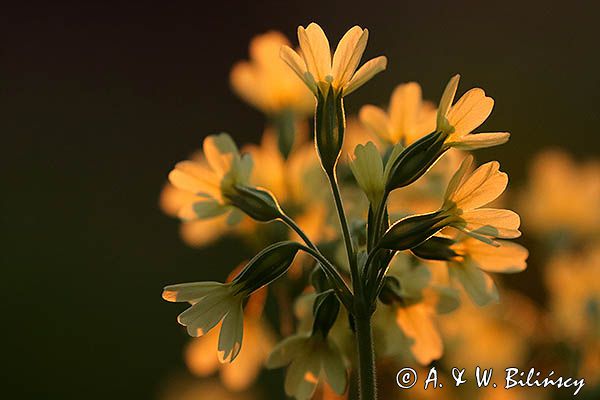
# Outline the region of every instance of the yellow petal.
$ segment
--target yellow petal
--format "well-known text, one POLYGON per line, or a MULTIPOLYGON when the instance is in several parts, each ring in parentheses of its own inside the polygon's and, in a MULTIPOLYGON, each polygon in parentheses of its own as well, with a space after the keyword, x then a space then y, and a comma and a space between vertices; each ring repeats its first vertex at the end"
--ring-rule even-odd
POLYGON ((229 171, 234 160, 234 158, 239 157, 239 153, 237 147, 234 142, 228 134, 223 133, 216 135, 211 135, 205 138, 203 145, 203 151, 208 163, 215 173, 221 176, 229 171))
POLYGON ((507 241, 498 241, 499 247, 491 246, 472 238, 466 238, 463 243, 470 258, 476 263, 478 267, 488 272, 509 273, 514 273, 523 271, 526 267, 526 260, 528 256, 528 252, 526 248, 518 244, 507 241))
POLYGON ((233 362, 241 350, 243 335, 243 309, 241 300, 238 304, 232 303, 228 313, 223 319, 219 337, 218 349, 219 361, 222 363, 233 362))
POLYGON ((463 160, 459 168, 453 175, 447 187, 446 192, 444 198, 447 200, 453 201, 455 193, 461 186, 467 178, 467 174, 472 167, 473 161, 473 155, 467 155, 463 160))
POLYGON ((396 143, 393 139, 389 127, 389 121, 387 115, 381 108, 371 105, 364 105, 359 112, 359 118, 362 124, 368 129, 383 139, 391 143, 396 143))
POLYGON ((315 82, 315 77, 307 70, 306 65, 304 61, 297 52, 292 49, 288 46, 281 46, 280 56, 290 67, 304 82, 313 93, 316 94, 317 86, 315 82))
POLYGON ((414 82, 410 82, 396 87, 391 97, 389 109, 389 113, 390 123, 392 127, 392 142, 395 143, 404 138, 406 144, 409 137, 412 138, 416 135, 417 121, 422 101, 422 94, 420 85, 414 82))
POLYGON ((333 59, 332 75, 334 79, 334 87, 343 87, 352 77, 357 68, 366 47, 368 39, 368 30, 360 28, 359 26, 355 26, 347 31, 338 44, 333 59))
POLYGON ((520 225, 520 216, 513 211, 501 209, 489 209, 483 208, 481 209, 467 211, 460 216, 466 222, 466 226, 462 229, 467 233, 473 233, 486 236, 499 238, 510 239, 519 237, 521 233, 518 229, 520 225))
POLYGON ((315 23, 311 23, 306 29, 301 26, 298 29, 298 37, 303 57, 305 61, 308 71, 314 76, 317 81, 326 81, 327 77, 331 75, 331 52, 328 40, 325 34, 319 25, 315 23))
POLYGON ((460 282, 469 296, 477 305, 482 306, 486 305, 491 302, 498 302, 499 297, 498 292, 493 280, 484 272, 479 269, 472 262, 467 262, 462 264, 452 263, 449 268, 450 276, 460 282))
POLYGON ((462 182, 448 199, 454 203, 459 208, 464 211, 477 208, 487 204, 496 199, 505 189, 508 183, 508 175, 499 171, 499 163, 495 161, 484 164, 479 167, 469 176, 462 182))
POLYGON ((471 132, 483 123, 491 113, 494 103, 492 98, 485 96, 485 92, 479 88, 474 88, 465 93, 460 99, 449 111, 447 117, 450 125, 454 127, 454 132, 452 136, 457 137, 463 136, 471 132))
POLYGON ((410 338, 413 342, 410 348, 417 361, 421 364, 425 365, 441 357, 443 352, 443 344, 437 328, 433 320, 433 313, 431 309, 423 303, 418 303, 407 307, 399 307, 397 310, 397 322, 406 336, 410 338))
POLYGON ((359 68, 357 72, 353 76, 351 80, 347 83, 343 90, 343 94, 346 95, 350 94, 368 81, 375 75, 380 72, 386 69, 387 65, 387 58, 384 56, 379 56, 367 62, 359 68))
POLYGON ((470 134, 460 137, 451 137, 449 141, 446 142, 447 145, 461 150, 472 150, 490 147, 503 144, 509 140, 510 134, 507 132, 496 132, 494 133, 486 133, 470 134))
POLYGON ((220 195, 220 177, 216 175, 213 171, 201 164, 193 161, 184 161, 177 164, 174 170, 171 171, 168 178, 172 185, 179 189, 198 195, 203 194, 218 198, 220 195))
POLYGON ((437 116, 437 129, 443 131, 447 131, 451 128, 447 119, 447 115, 450 108, 454 99, 460 78, 460 75, 457 74, 451 78, 446 87, 442 95, 439 105, 437 116))

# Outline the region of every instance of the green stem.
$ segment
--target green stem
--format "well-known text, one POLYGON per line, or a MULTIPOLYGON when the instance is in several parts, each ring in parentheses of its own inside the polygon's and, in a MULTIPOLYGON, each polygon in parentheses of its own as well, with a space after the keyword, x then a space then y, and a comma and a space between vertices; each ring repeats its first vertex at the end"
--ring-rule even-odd
POLYGON ((322 265, 323 270, 328 278, 332 281, 332 285, 339 299, 350 313, 352 309, 352 293, 339 274, 335 268, 319 251, 307 246, 301 246, 301 249, 310 255, 322 265))
POLYGON ((308 253, 312 255, 321 265, 326 275, 330 281, 340 300, 349 312, 352 308, 352 293, 335 267, 322 254, 317 247, 297 224, 293 219, 284 213, 283 212, 281 219, 284 223, 298 234, 308 247, 303 249, 308 253))
POLYGON ((342 230, 348 261, 350 268, 354 293, 362 297, 362 286, 360 280, 356 258, 349 229, 337 180, 335 173, 335 171, 327 174, 330 184, 342 230))
POLYGON ((350 267, 354 292, 354 313, 358 354, 359 388, 360 400, 376 400, 376 378, 374 353, 371 320, 372 313, 369 299, 365 296, 364 287, 359 271, 350 233, 336 177, 334 171, 328 175, 341 226, 350 267))
POLYGON ((371 317, 370 313, 366 312, 359 312, 355 319, 358 353, 359 385, 359 400, 376 400, 377 396, 376 389, 376 371, 373 344, 372 336, 371 317))

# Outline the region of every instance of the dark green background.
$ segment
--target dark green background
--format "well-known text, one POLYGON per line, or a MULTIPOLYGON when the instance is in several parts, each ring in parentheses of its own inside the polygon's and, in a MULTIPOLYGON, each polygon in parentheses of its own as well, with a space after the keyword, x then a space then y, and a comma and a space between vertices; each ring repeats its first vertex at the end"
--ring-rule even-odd
POLYGON ((241 3, 222 1, 191 6, 173 3, 163 6, 76 2, 35 5, 22 2, 3 5, 0 18, 0 134, 2 138, 2 306, 4 383, 1 391, 15 394, 17 398, 153 398, 159 386, 172 371, 183 369, 180 351, 187 338, 174 319, 180 308, 162 301, 159 294, 166 283, 223 277, 229 267, 248 255, 239 250, 224 252, 225 246, 200 251, 187 248, 177 237, 177 222, 162 215, 157 206, 158 194, 171 166, 197 148, 205 135, 226 130, 240 142, 258 140, 263 118, 232 95, 227 81, 231 64, 247 57, 247 43, 253 35, 275 28, 293 37, 297 25, 318 21, 335 41, 354 23, 370 28, 371 36, 366 56, 387 54, 390 68, 346 101, 351 112, 366 102, 385 104, 395 84, 412 79, 422 83, 425 96, 436 101, 451 74, 462 73, 461 91, 476 85, 484 88, 496 101, 496 109, 484 128, 513 132, 510 144, 479 154, 500 160, 515 182, 523 181, 530 157, 539 149, 558 144, 582 157, 598 155, 599 97, 598 6, 582 1, 556 2, 410 1, 371 2, 271 1, 241 3))

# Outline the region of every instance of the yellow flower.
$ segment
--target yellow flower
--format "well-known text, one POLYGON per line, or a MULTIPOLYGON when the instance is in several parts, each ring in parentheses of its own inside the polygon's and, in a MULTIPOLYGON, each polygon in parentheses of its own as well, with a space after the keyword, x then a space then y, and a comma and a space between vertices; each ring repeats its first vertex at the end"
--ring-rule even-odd
POLYGON ((431 103, 422 101, 422 94, 420 84, 411 82, 396 87, 391 97, 387 113, 379 107, 371 105, 366 105, 361 108, 359 116, 361 121, 366 127, 388 143, 393 144, 400 143, 404 146, 409 145, 421 137, 435 130, 435 108, 431 103))
POLYGON ((508 181, 507 175, 499 170, 499 162, 489 162, 479 167, 472 173, 468 173, 473 162, 473 156, 468 156, 463 161, 460 167, 450 181, 446 190, 444 203, 439 212, 441 216, 445 216, 449 225, 477 239, 490 244, 496 243, 492 238, 500 238, 507 239, 519 237, 521 233, 518 229, 520 224, 520 217, 514 212, 509 210, 489 208, 481 208, 499 197, 506 188, 508 181))
POLYGON ((178 316, 178 322, 186 327, 189 335, 195 337, 203 336, 222 321, 219 338, 218 347, 219 361, 224 362, 232 362, 237 356, 241 348, 243 331, 243 302, 249 293, 241 289, 237 283, 197 282, 166 286, 163 293, 163 299, 172 302, 188 302, 193 305, 178 316))
POLYGON ((551 317, 553 321, 557 336, 564 338, 569 342, 578 346, 588 343, 600 344, 600 243, 597 242, 578 253, 566 253, 555 256, 545 270, 546 282, 549 290, 551 317))
POLYGON ((383 162, 380 153, 372 142, 369 142, 365 145, 357 145, 354 151, 354 155, 349 164, 352 172, 359 186, 366 195, 372 205, 376 208, 380 203, 384 193, 385 185, 383 173, 383 162))
POLYGON ((289 41, 280 32, 272 31, 253 38, 249 46, 250 60, 239 62, 233 67, 230 77, 232 87, 239 96, 258 109, 268 115, 274 115, 282 111, 291 110, 299 116, 307 115, 314 111, 314 99, 303 83, 279 57, 281 45, 288 45, 289 41))
POLYGON ((471 134, 471 132, 482 124, 491 113, 494 103, 493 99, 486 96, 484 91, 479 88, 474 88, 466 92, 456 103, 452 105, 457 89, 460 76, 456 74, 447 85, 440 101, 437 116, 437 130, 447 135, 445 146, 466 150, 478 149, 502 144, 508 141, 510 134, 505 132, 471 134))
POLYGON ((204 140, 203 149, 206 163, 197 161, 184 161, 177 164, 174 170, 170 172, 169 179, 172 185, 196 196, 196 201, 189 203, 179 211, 179 215, 183 220, 212 218, 230 212, 228 220, 229 224, 235 224, 241 219, 242 213, 238 210, 233 208, 227 197, 235 193, 236 185, 247 185, 252 168, 252 159, 247 155, 241 156, 235 144, 229 135, 223 134, 209 136, 204 140))
POLYGON ((564 231, 579 235, 592 235, 600 233, 600 164, 597 160, 586 163, 577 163, 567 154, 558 150, 549 150, 543 152, 536 157, 530 171, 529 184, 520 196, 519 207, 531 228, 538 232, 551 232, 564 231))
POLYGON ((390 269, 387 275, 398 282, 398 286, 391 291, 384 289, 382 296, 390 295, 393 301, 387 301, 388 305, 382 305, 375 314, 375 323, 381 326, 379 330, 383 332, 384 354, 392 357, 404 354, 409 349, 414 358, 419 364, 426 365, 441 357, 443 352, 443 343, 435 320, 436 312, 442 310, 447 311, 455 307, 447 307, 439 302, 443 297, 432 281, 432 275, 429 267, 405 253, 396 253, 390 265, 390 269), (396 324, 389 324, 392 320, 396 324))
MULTIPOLYGON (((208 219, 183 220, 180 226, 180 233, 181 237, 186 244, 193 247, 201 247, 210 245, 224 235, 236 231, 236 227, 230 226, 227 222, 227 217, 224 215, 208 219)), ((191 210, 192 205, 197 201, 197 196, 189 192, 178 189, 172 185, 167 183, 162 190, 160 197, 160 207, 168 216, 178 217, 180 210, 191 210)))
POLYGON ((486 272, 499 273, 515 273, 523 271, 526 267, 526 260, 529 252, 521 245, 507 241, 497 241, 498 247, 487 244, 473 238, 461 235, 451 247, 456 255, 449 263, 449 273, 451 278, 460 282, 467 293, 475 303, 481 306, 498 301, 498 293, 495 283, 486 272))
POLYGON ((339 348, 330 338, 319 333, 312 335, 308 333, 301 333, 288 337, 276 346, 267 361, 268 368, 277 368, 289 365, 286 373, 285 384, 285 390, 288 395, 300 400, 311 398, 320 380, 324 378, 334 391, 338 394, 344 393, 347 385, 346 369, 342 355, 339 348))
POLYGON ((357 70, 368 40, 368 30, 355 26, 348 31, 339 42, 332 59, 329 42, 325 34, 319 25, 313 22, 306 28, 298 26, 298 38, 302 54, 299 54, 288 46, 283 46, 281 50, 281 57, 304 82, 316 97, 319 90, 325 97, 331 85, 335 92, 345 96, 356 90, 378 73, 386 69, 387 63, 386 57, 382 56, 370 60, 357 70))

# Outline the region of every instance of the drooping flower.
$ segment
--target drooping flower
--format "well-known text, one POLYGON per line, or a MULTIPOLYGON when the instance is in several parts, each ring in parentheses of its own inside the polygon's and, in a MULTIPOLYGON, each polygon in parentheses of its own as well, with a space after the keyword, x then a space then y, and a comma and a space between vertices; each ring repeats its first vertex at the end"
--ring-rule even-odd
POLYGON ((207 136, 203 144, 203 151, 206 162, 196 161, 184 161, 177 164, 174 170, 169 173, 169 180, 174 186, 196 196, 196 201, 187 203, 179 212, 179 217, 185 220, 198 219, 206 219, 229 213, 228 223, 235 224, 241 219, 242 213, 233 207, 228 197, 235 192, 235 185, 247 185, 252 169, 252 159, 247 155, 240 155, 237 147, 229 135, 223 134, 207 136))
POLYGON ((461 75, 455 75, 449 82, 442 96, 437 113, 437 131, 444 133, 447 137, 444 142, 445 146, 466 150, 470 150, 484 148, 502 144, 508 141, 510 134, 506 132, 482 133, 474 134, 470 133, 482 124, 491 113, 494 103, 492 97, 487 97, 482 89, 474 88, 466 92, 456 103, 452 105, 461 75))
POLYGON ((281 57, 304 82, 313 93, 317 96, 319 90, 325 97, 331 85, 335 93, 339 93, 343 96, 350 94, 372 78, 372 77, 386 68, 387 60, 384 56, 377 57, 367 62, 357 70, 368 40, 368 30, 355 26, 348 31, 340 41, 332 58, 329 42, 321 27, 313 22, 306 27, 298 26, 298 37, 301 53, 299 54, 288 46, 281 47, 281 57))
POLYGON ((428 102, 423 102, 420 84, 413 82, 404 84, 398 85, 392 93, 387 113, 379 107, 372 105, 366 105, 361 108, 359 116, 362 123, 386 142, 392 144, 400 143, 405 147, 421 137, 431 132, 435 129, 436 114, 434 106, 428 102))
POLYGON ((300 248, 298 243, 292 242, 278 242, 267 247, 259 253, 228 283, 210 282, 199 282, 171 285, 164 288, 163 295, 164 299, 171 302, 188 302, 192 306, 178 316, 178 322, 186 327, 189 335, 195 337, 203 336, 221 322, 221 326, 218 345, 220 362, 230 362, 234 360, 241 350, 243 333, 243 306, 246 298, 256 291, 280 277, 288 270, 300 248))
POLYGON ((178 322, 187 327, 188 335, 196 337, 203 336, 222 321, 218 345, 220 362, 232 362, 237 356, 241 348, 243 332, 243 301, 249 294, 232 283, 206 282, 197 282, 167 286, 164 290, 163 297, 166 301, 177 302, 188 302, 193 305, 178 316, 178 322))
POLYGON ((193 339, 186 349, 185 356, 187 366, 193 374, 204 377, 210 375, 218 370, 223 384, 230 390, 238 391, 246 389, 254 382, 261 370, 274 344, 274 335, 268 325, 260 316, 261 310, 253 310, 252 303, 260 293, 260 301, 264 301, 266 293, 263 289, 250 297, 244 313, 243 332, 244 345, 234 363, 221 364, 217 357, 211 357, 214 348, 218 346, 219 336, 215 329, 202 337, 193 339))
POLYGON ((314 99, 303 83, 280 58, 281 45, 289 45, 289 42, 281 32, 271 31, 252 38, 249 49, 250 55, 250 61, 238 62, 232 69, 230 77, 232 87, 237 94, 246 101, 267 115, 274 116, 284 111, 291 111, 299 117, 307 115, 314 111, 314 99))

